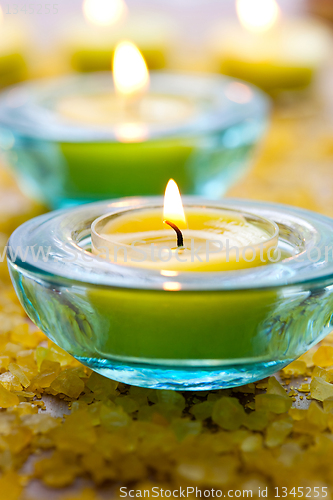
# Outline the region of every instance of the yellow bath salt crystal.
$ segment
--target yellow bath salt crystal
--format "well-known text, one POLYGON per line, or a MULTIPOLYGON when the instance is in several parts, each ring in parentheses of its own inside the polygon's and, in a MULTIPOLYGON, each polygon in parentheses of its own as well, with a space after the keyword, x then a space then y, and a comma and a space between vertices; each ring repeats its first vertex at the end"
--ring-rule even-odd
POLYGON ((37 406, 38 408, 45 409, 45 405, 44 401, 39 401, 35 400, 31 402, 33 403, 32 404, 37 406))
POLYGON ((312 381, 311 380, 310 388, 311 396, 312 398, 320 401, 324 401, 324 400, 333 396, 333 385, 318 377, 314 377, 312 381))
POLYGON ((151 423, 161 426, 167 427, 171 424, 169 424, 169 420, 159 413, 158 413, 153 410, 152 411, 150 415, 145 414, 147 415, 147 418, 144 418, 144 412, 141 411, 140 418, 137 419, 141 420, 147 420, 151 421, 151 423))
POLYGON ((28 349, 37 347, 42 341, 46 340, 46 336, 39 330, 35 329, 36 330, 31 330, 31 326, 26 322, 16 326, 10 333, 11 341, 17 343, 21 344, 23 346, 28 349))
POLYGON ((7 356, 0 356, 0 373, 6 371, 11 361, 11 357, 7 356))
POLYGON ((119 480, 124 483, 136 482, 144 480, 148 473, 146 464, 136 455, 132 454, 133 455, 128 455, 123 458, 120 462, 120 467, 118 467, 119 473, 119 480))
POLYGON ((255 401, 251 401, 245 404, 245 408, 253 410, 255 409, 255 401))
POLYGON ((307 411, 306 409, 290 408, 288 412, 292 419, 297 421, 305 419, 307 415, 307 411))
POLYGON ((50 386, 55 392, 64 394, 70 397, 75 399, 79 397, 79 395, 83 392, 84 388, 84 382, 74 373, 70 369, 66 369, 57 376, 50 386))
POLYGON ((60 363, 55 361, 51 361, 47 359, 44 359, 41 363, 39 370, 40 375, 41 374, 53 374, 57 376, 60 373, 61 367, 60 363))
POLYGON ((22 386, 18 378, 10 372, 8 371, 0 375, 0 382, 4 388, 5 388, 10 391, 20 391, 22 390, 22 386))
POLYGON ((166 403, 155 403, 157 404, 151 406, 153 413, 158 413, 164 418, 171 422, 172 419, 181 417, 183 412, 182 408, 172 405, 170 405, 166 403))
POLYGON ((324 431, 327 427, 328 423, 328 417, 326 413, 324 411, 316 402, 312 401, 310 404, 309 409, 308 408, 306 419, 307 417, 308 422, 316 426, 320 431, 324 431))
POLYGON ((288 397, 275 394, 263 394, 259 395, 255 396, 256 411, 268 411, 273 413, 280 414, 287 412, 292 405, 292 400, 288 397))
POLYGON ((63 424, 54 428, 50 434, 51 438, 53 439, 57 449, 64 451, 75 451, 76 454, 88 452, 95 443, 97 438, 95 429, 92 423, 92 419, 88 413, 81 412, 75 412, 67 417, 63 424))
POLYGON ((97 402, 93 404, 85 404, 82 402, 82 398, 79 399, 81 400, 71 402, 72 413, 75 413, 75 411, 86 411, 89 415, 90 420, 91 418, 91 425, 96 426, 100 425, 100 415, 102 406, 102 402, 97 402))
POLYGON ((239 392, 247 394, 254 394, 255 392, 255 385, 254 383, 250 383, 243 386, 236 387, 232 389, 232 392, 239 392))
POLYGON ((0 408, 7 408, 18 405, 20 401, 19 400, 18 396, 8 390, 0 383, 0 408))
POLYGON ((43 413, 39 413, 35 414, 26 414, 21 416, 21 421, 23 426, 28 428, 35 434, 43 434, 47 433, 51 430, 60 425, 61 421, 59 418, 55 418, 50 415, 43 413))
POLYGON ((123 408, 126 413, 133 413, 139 410, 139 405, 134 399, 129 396, 122 396, 115 399, 115 403, 123 408))
POLYGON ((246 452, 255 452, 261 449, 263 445, 263 438, 261 434, 254 434, 250 436, 249 436, 242 442, 240 447, 241 451, 246 452))
POLYGON ((323 401, 323 408, 326 413, 333 413, 333 396, 331 396, 323 401))
POLYGON ((16 358, 17 354, 22 350, 22 346, 20 344, 16 344, 12 342, 8 342, 2 347, 1 351, 3 355, 5 355, 9 356, 13 358, 16 358))
POLYGON ((14 391, 14 392, 18 397, 20 400, 20 402, 24 402, 28 400, 31 400, 36 397, 35 393, 27 391, 23 391, 23 390, 21 391, 14 391))
POLYGON ((299 361, 304 361, 308 369, 314 366, 313 355, 313 350, 309 349, 311 350, 308 351, 298 358, 299 361))
POLYGON ((120 429, 129 425, 131 421, 128 415, 121 407, 113 405, 114 406, 107 406, 103 404, 101 408, 100 414, 100 418, 101 424, 106 430, 113 431, 118 431, 120 429))
POLYGON ((0 477, 0 486, 1 498, 4 500, 21 500, 22 489, 22 480, 20 476, 16 472, 12 471, 8 471, 3 473, 0 477))
POLYGON ((42 346, 37 347, 36 352, 36 358, 38 369, 40 369, 41 364, 44 359, 55 362, 59 362, 61 366, 71 365, 71 363, 73 358, 62 350, 53 344, 52 346, 47 348, 42 346))
POLYGON ((14 412, 16 416, 20 417, 24 415, 33 414, 39 413, 38 412, 38 408, 30 402, 20 402, 16 407, 8 409, 6 413, 14 412))
POLYGON ((24 450, 30 443, 32 439, 32 433, 27 428, 19 427, 15 427, 11 432, 11 433, 3 437, 7 444, 7 448, 14 454, 18 454, 24 450))
POLYGON ((153 391, 152 389, 144 388, 136 386, 130 386, 129 389, 129 394, 137 400, 140 401, 144 404, 148 404, 148 397, 153 391))
POLYGON ((284 397, 288 397, 288 395, 286 391, 274 376, 273 376, 269 378, 267 388, 266 394, 274 394, 279 395, 284 397))
POLYGON ((213 409, 214 403, 213 401, 203 401, 192 406, 190 410, 190 412, 197 420, 202 421, 210 417, 211 417, 213 409))
POLYGON ((78 476, 82 473, 82 469, 74 454, 69 452, 61 452, 55 451, 51 457, 40 460, 35 463, 35 476, 43 481, 43 483, 52 488, 59 488, 71 485, 77 476, 78 476))
POLYGON ((266 428, 268 424, 269 420, 268 412, 266 411, 262 411, 258 410, 260 411, 253 411, 250 413, 246 414, 246 417, 244 421, 244 426, 246 426, 249 430, 256 431, 260 431, 266 428))
POLYGON ((170 390, 156 390, 149 394, 149 400, 152 402, 164 404, 169 406, 173 406, 182 410, 186 407, 186 402, 184 396, 178 392, 170 390))
POLYGON ((58 362, 51 361, 44 359, 40 366, 40 373, 36 375, 36 377, 32 380, 31 384, 33 388, 42 389, 48 388, 51 384, 56 378, 60 372, 60 363, 58 362))
POLYGON ((319 377, 323 379, 328 382, 333 382, 333 371, 331 370, 325 370, 325 369, 318 366, 317 366, 313 369, 312 376, 313 377, 319 377))
POLYGON ((270 448, 275 447, 281 445, 292 431, 293 427, 293 423, 291 418, 287 416, 280 420, 277 420, 269 424, 266 430, 265 445, 270 448))
POLYGON ((69 494, 65 494, 65 496, 62 496, 60 500, 100 500, 100 498, 94 490, 90 488, 83 488, 85 489, 81 490, 77 493, 69 494))
POLYGON ((31 349, 29 350, 23 350, 18 352, 16 356, 16 362, 26 374, 29 378, 33 378, 37 373, 37 364, 35 358, 35 350, 31 349))
POLYGON ((310 391, 310 384, 308 383, 304 383, 300 385, 297 389, 298 392, 307 393, 311 392, 310 391))
POLYGON ((333 346, 320 346, 314 354, 313 357, 313 363, 321 367, 326 367, 333 366, 333 346))
POLYGON ((228 456, 216 457, 210 461, 206 460, 202 463, 204 464, 205 472, 203 479, 198 481, 199 485, 201 484, 203 486, 207 484, 211 487, 223 488, 226 485, 236 480, 237 482, 237 478, 236 476, 237 470, 240 466, 240 462, 238 457, 231 455, 226 455, 228 456))
POLYGON ((289 391, 288 396, 291 397, 297 396, 297 394, 298 394, 293 388, 289 391))
POLYGON ((97 396, 101 396, 102 399, 117 395, 117 388, 119 384, 118 382, 114 381, 103 376, 95 372, 92 372, 89 378, 85 383, 86 387, 92 391, 97 396))
POLYGON ((72 373, 76 375, 80 378, 86 381, 89 379, 91 372, 91 371, 89 368, 82 365, 74 366, 76 365, 70 364, 72 365, 67 367, 71 372, 72 373))
POLYGON ((231 397, 223 397, 216 401, 213 408, 212 417, 213 421, 219 425, 222 428, 226 430, 235 430, 239 428, 244 422, 246 418, 245 410, 238 400, 238 399, 231 397))
POLYGON ((300 376, 305 375, 307 371, 307 366, 305 362, 306 361, 299 360, 295 360, 282 370, 284 375, 297 377, 300 376))
POLYGON ((67 352, 51 341, 51 340, 47 339, 49 349, 58 357, 62 366, 66 366, 66 365, 75 367, 79 367, 85 369, 82 364, 73 357, 67 352))
POLYGON ((30 385, 30 381, 29 379, 18 364, 14 363, 11 363, 8 368, 8 369, 20 382, 23 387, 26 388, 30 385))
POLYGON ((179 441, 182 441, 186 438, 199 435, 202 429, 202 423, 198 421, 194 421, 187 418, 174 418, 171 423, 171 428, 179 441))

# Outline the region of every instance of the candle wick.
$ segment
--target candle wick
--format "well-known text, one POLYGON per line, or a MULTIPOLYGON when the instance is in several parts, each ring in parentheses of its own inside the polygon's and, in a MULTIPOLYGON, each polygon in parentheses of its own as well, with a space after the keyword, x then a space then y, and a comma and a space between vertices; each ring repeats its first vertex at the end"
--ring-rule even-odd
POLYGON ((173 223, 169 221, 165 220, 164 219, 164 223, 165 223, 171 227, 176 232, 177 236, 177 248, 184 247, 184 245, 183 236, 181 230, 173 223))

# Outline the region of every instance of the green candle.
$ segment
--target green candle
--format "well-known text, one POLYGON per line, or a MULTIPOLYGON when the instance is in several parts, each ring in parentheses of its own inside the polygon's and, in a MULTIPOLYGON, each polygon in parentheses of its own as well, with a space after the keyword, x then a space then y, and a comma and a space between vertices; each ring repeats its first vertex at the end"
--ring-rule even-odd
POLYGON ((216 66, 222 73, 251 82, 269 92, 286 89, 302 88, 308 86, 318 69, 328 56, 330 44, 330 35, 325 26, 312 19, 284 19, 276 0, 254 0, 250 3, 246 0, 237 0, 236 5, 240 24, 232 23, 222 24, 214 29, 211 38, 211 49, 215 59, 216 66))
POLYGON ((250 222, 240 213, 200 207, 183 207, 177 184, 171 179, 166 188, 163 208, 134 209, 98 218, 92 225, 92 252, 98 255, 101 248, 109 248, 108 258, 114 262, 116 255, 120 273, 123 266, 133 266, 141 268, 159 270, 163 276, 172 277, 174 281, 164 283, 164 291, 113 289, 104 290, 100 288, 88 290, 89 300, 102 324, 99 331, 104 330, 107 335, 100 335, 96 341, 98 351, 116 356, 155 359, 230 359, 240 357, 263 356, 266 348, 262 347, 260 325, 270 313, 277 298, 275 291, 237 292, 184 292, 177 278, 179 271, 206 272, 240 269, 268 264, 270 252, 276 248, 279 230, 272 222, 261 219, 250 222), (140 245, 134 248, 146 249, 147 257, 138 261, 138 255, 134 256, 129 245, 134 240, 140 241, 140 245), (189 248, 198 249, 197 258, 193 259, 189 248), (117 244, 118 249, 116 254, 111 254, 117 244), (234 250, 226 252, 226 245, 234 250), (205 332, 204 344, 201 332, 205 332), (154 255, 150 255, 152 244, 154 255), (213 251, 207 255, 207 248, 213 251), (167 220, 167 225, 163 224, 163 220, 167 220))
POLYGON ((171 175, 177 178, 182 192, 194 192, 195 165, 191 165, 191 155, 197 145, 194 140, 185 140, 180 138, 134 143, 61 143, 60 148, 67 164, 66 172, 62 173, 64 182, 62 188, 69 199, 85 200, 124 196, 125 192, 129 196, 140 194, 154 195, 162 191, 171 175))
POLYGON ((8 259, 13 283, 21 301, 32 320, 55 342, 93 370, 122 382, 149 387, 185 390, 203 390, 240 385, 268 375, 298 357, 330 331, 332 314, 331 274, 332 260, 320 257, 326 267, 318 269, 317 262, 303 260, 315 241, 319 241, 321 251, 331 245, 332 221, 321 216, 286 207, 245 203, 249 213, 239 204, 204 203, 202 199, 192 197, 182 209, 177 197, 162 208, 156 199, 124 199, 78 207, 45 215, 27 223, 13 234, 9 243, 15 252, 27 245, 35 250, 24 262, 8 250, 8 259), (155 243, 158 251, 152 259, 142 261, 135 266, 123 256, 111 262, 96 255, 96 238, 97 234, 112 243, 137 238, 141 245, 155 243), (197 245, 205 240, 213 243, 230 241, 239 251, 239 260, 227 258, 226 250, 215 251, 211 261, 197 260, 175 267, 176 255, 182 258, 189 256, 189 235, 197 245), (277 255, 268 261, 269 252, 259 253, 261 236, 267 243, 274 238, 276 225, 273 221, 280 223, 277 255), (36 243, 50 248, 48 259, 35 259, 36 243), (170 251, 170 259, 167 263, 161 244, 170 251), (254 251, 253 259, 249 259, 249 241, 254 251))
POLYGON ((123 1, 114 2, 114 7, 118 7, 116 11, 107 13, 113 2, 102 0, 85 0, 83 8, 85 21, 80 20, 70 26, 70 32, 63 39, 63 53, 70 57, 70 63, 73 69, 80 72, 105 71, 110 70, 112 57, 117 44, 122 40, 131 40, 139 47, 150 69, 157 70, 168 67, 176 42, 177 35, 174 20, 170 20, 165 14, 162 16, 150 13, 138 14, 127 10, 123 1))

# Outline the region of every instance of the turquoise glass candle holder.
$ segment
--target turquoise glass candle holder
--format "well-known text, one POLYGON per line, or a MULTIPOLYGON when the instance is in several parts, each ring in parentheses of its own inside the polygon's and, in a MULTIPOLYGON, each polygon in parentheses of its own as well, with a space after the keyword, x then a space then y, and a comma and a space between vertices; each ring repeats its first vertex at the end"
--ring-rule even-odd
POLYGON ((91 223, 100 216, 128 209, 163 205, 161 198, 132 198, 91 204, 42 215, 25 223, 14 232, 8 244, 8 263, 15 289, 24 308, 34 323, 52 340, 84 364, 105 376, 130 384, 154 388, 182 390, 206 390, 238 386, 268 376, 297 358, 319 341, 332 329, 333 296, 333 220, 308 211, 280 205, 241 201, 206 202, 196 197, 185 197, 185 205, 234 210, 273 221, 279 228, 279 247, 283 256, 278 262, 237 271, 168 273, 113 263, 90 253, 91 223))
POLYGON ((24 83, 5 92, 0 99, 0 147, 5 155, 7 163, 13 167, 21 187, 29 195, 53 208, 69 206, 86 202, 135 195, 155 195, 161 193, 170 177, 176 178, 182 193, 218 198, 243 175, 250 162, 253 150, 266 128, 269 105, 266 96, 254 87, 236 80, 214 75, 186 75, 151 72, 148 98, 156 100, 147 123, 120 128, 111 123, 115 114, 110 110, 110 123, 108 123, 108 111, 98 101, 100 96, 114 95, 111 74, 101 73, 78 75, 59 79, 24 83), (94 116, 98 104, 104 114, 104 123, 94 123, 94 116), (67 109, 74 105, 72 101, 76 102, 76 117, 67 109), (95 100, 96 107, 90 102, 89 107, 85 100, 95 100))

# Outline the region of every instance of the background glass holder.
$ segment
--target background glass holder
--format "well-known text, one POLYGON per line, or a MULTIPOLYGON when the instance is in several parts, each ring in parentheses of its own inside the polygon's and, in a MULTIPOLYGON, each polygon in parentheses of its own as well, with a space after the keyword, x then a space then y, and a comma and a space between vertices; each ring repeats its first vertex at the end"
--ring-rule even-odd
POLYGON ((186 122, 174 125, 152 124, 146 127, 145 139, 140 142, 119 142, 115 126, 82 124, 61 115, 57 108, 60 99, 71 96, 78 97, 113 93, 112 73, 102 73, 74 75, 57 79, 23 83, 4 92, 0 99, 0 148, 15 171, 21 188, 31 196, 54 208, 87 202, 133 195, 155 195, 163 192, 169 177, 175 177, 183 194, 197 194, 218 199, 248 168, 253 150, 266 129, 269 106, 268 99, 261 91, 250 85, 233 79, 216 75, 176 74, 160 72, 151 72, 149 93, 180 98, 193 103, 194 113, 186 122))
POLYGON ((332 329, 333 295, 333 220, 318 214, 287 206, 240 200, 205 201, 195 197, 184 197, 185 205, 197 205, 242 211, 272 220, 280 227, 279 246, 294 255, 279 262, 245 270, 209 273, 193 273, 179 272, 177 276, 167 277, 156 271, 117 265, 89 253, 91 224, 98 216, 135 207, 162 205, 162 198, 132 198, 92 204, 42 215, 24 224, 14 232, 9 241, 8 254, 9 268, 17 294, 30 318, 57 344, 92 369, 108 377, 127 383, 146 387, 182 390, 205 390, 237 386, 268 376, 297 358, 323 338, 332 329), (28 252, 23 259, 14 257, 19 248, 42 246, 50 251, 47 259, 28 252), (176 284, 179 290, 170 292, 176 284))

